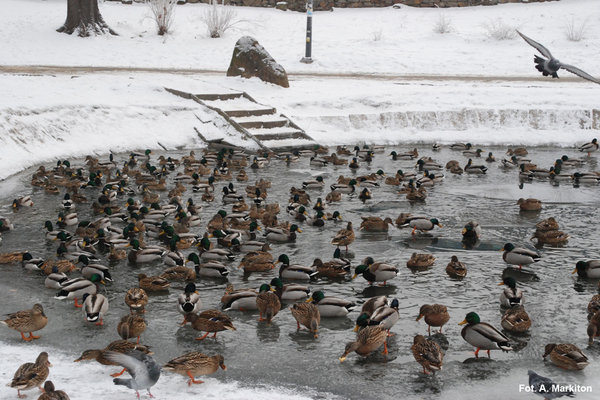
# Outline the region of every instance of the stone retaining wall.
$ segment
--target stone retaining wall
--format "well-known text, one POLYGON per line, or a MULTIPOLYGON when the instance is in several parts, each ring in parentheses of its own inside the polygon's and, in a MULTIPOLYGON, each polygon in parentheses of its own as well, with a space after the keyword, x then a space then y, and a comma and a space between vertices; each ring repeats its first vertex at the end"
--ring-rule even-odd
MULTIPOLYGON (((557 0, 314 0, 313 7, 316 11, 329 10, 333 8, 357 8, 380 7, 388 7, 397 4, 416 7, 438 7, 443 8, 488 5, 494 5, 506 3, 526 3, 552 1, 559 1, 557 0)), ((283 0, 225 0, 225 4, 256 7, 274 7, 283 0)), ((295 11, 305 11, 306 0, 287 0, 287 9, 295 11)), ((188 3, 193 3, 200 2, 207 3, 209 0, 187 0, 188 3)), ((286 8, 281 6, 277 8, 286 8)))

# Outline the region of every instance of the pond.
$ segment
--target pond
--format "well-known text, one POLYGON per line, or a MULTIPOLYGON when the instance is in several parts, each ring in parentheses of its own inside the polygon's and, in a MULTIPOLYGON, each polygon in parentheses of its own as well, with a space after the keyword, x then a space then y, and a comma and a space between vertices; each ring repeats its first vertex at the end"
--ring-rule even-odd
MULTIPOLYGON (((164 373, 152 392, 161 399, 200 395, 230 398, 303 396, 313 398, 384 399, 399 398, 469 398, 508 395, 509 399, 519 397, 519 384, 526 384, 528 368, 562 383, 595 385, 598 368, 598 345, 587 348, 587 302, 598 292, 597 281, 588 281, 571 274, 577 261, 600 257, 598 248, 597 213, 600 201, 598 185, 574 186, 571 182, 551 183, 547 178, 521 183, 516 170, 499 168, 499 162, 485 163, 485 156, 474 160, 489 167, 486 175, 454 175, 444 170, 445 180, 428 189, 426 202, 411 203, 392 186, 384 184, 372 189, 373 198, 364 204, 355 196, 343 195, 342 202, 329 204, 327 212, 340 211, 343 222, 326 221, 322 228, 302 224, 295 243, 271 244, 273 257, 287 253, 292 263, 310 265, 315 258, 331 260, 335 247, 329 242, 351 220, 356 230, 356 240, 349 246, 354 268, 367 256, 398 266, 399 274, 384 287, 371 286, 361 277, 336 281, 320 279, 305 283, 314 291, 353 300, 359 306, 345 318, 322 318, 318 340, 304 331, 296 332, 296 322, 285 304, 270 326, 257 321, 258 313, 233 311, 228 312, 237 330, 219 333, 217 339, 193 340, 199 334, 188 325, 180 328, 182 318, 177 309, 177 298, 186 284, 174 281, 168 294, 152 295, 145 316, 149 324, 141 340, 151 346, 160 364, 191 350, 223 355, 228 369, 206 378, 207 383, 188 388, 183 377, 164 373), (529 267, 539 279, 517 283, 525 294, 525 306, 533 323, 529 335, 520 336, 508 335, 515 351, 507 353, 492 351, 492 360, 473 361, 473 347, 462 339, 460 323, 469 311, 477 311, 482 320, 500 329, 499 284, 506 266, 500 250, 505 242, 534 249, 531 239, 537 222, 552 216, 570 237, 564 247, 540 247, 541 261, 529 267), (344 364, 338 362, 346 343, 354 339, 353 327, 362 303, 376 294, 398 299, 400 319, 388 341, 389 353, 386 358, 379 352, 365 359, 352 353, 344 364), (444 360, 444 369, 433 376, 425 376, 410 351, 414 335, 427 333, 426 323, 415 321, 421 304, 446 304, 451 316, 443 331, 449 345, 444 360), (358 231, 362 216, 396 217, 402 212, 435 217, 443 224, 429 235, 411 235, 410 230, 391 227, 386 235, 358 231), (576 343, 592 361, 583 372, 567 372, 542 361, 545 343, 576 343), (461 229, 470 220, 478 220, 482 229, 482 240, 475 248, 465 249, 461 242, 461 229), (405 266, 413 252, 427 252, 437 257, 434 265, 426 271, 412 271, 405 266), (468 276, 462 280, 451 279, 444 271, 453 254, 468 266, 468 276), (542 212, 520 213, 516 199, 532 197, 543 200, 542 212), (241 392, 241 387, 265 387, 266 392, 241 392)), ((166 267, 161 261, 135 266, 125 261, 109 263, 114 281, 101 288, 111 306, 102 328, 85 322, 81 310, 76 310, 71 301, 54 300, 55 290, 44 288, 42 274, 26 271, 18 265, 2 265, 0 287, 3 294, 0 312, 4 314, 42 303, 50 321, 38 341, 22 344, 18 333, 2 327, 0 338, 12 355, 0 368, 7 383, 21 361, 18 349, 47 349, 54 367, 50 375, 58 389, 65 389, 73 398, 100 393, 119 399, 134 396, 127 388, 113 386, 108 375, 115 369, 94 364, 67 364, 89 348, 102 348, 118 337, 116 326, 121 317, 129 312, 123 300, 126 289, 137 286, 137 274, 159 275, 166 267), (98 388, 87 387, 94 379, 101 383, 98 388), (62 362, 52 361, 53 354, 62 362)), ((28 250, 36 257, 54 258, 58 242, 45 240, 44 220, 56 221, 64 191, 59 195, 46 194, 43 189, 29 185, 34 168, 0 182, 1 213, 12 220, 16 229, 2 235, 1 252, 28 250), (12 198, 31 195, 36 205, 11 212, 12 198)), ((273 182, 266 201, 281 203, 280 220, 293 220, 286 212, 290 188, 317 176, 323 176, 326 189, 309 191, 313 204, 318 196, 324 198, 339 176, 365 175, 381 169, 391 176, 396 170, 415 171, 415 160, 392 161, 388 155, 392 149, 402 153, 413 146, 405 148, 385 148, 371 163, 361 162, 359 169, 352 171, 346 166, 311 167, 307 155, 292 163, 273 159, 267 167, 255 170, 246 167, 250 184, 261 178, 273 182)), ((201 236, 209 219, 221 208, 230 213, 231 207, 220 202, 223 182, 215 182, 215 202, 202 203, 202 193, 184 192, 183 199, 191 198, 201 207, 201 225, 191 230, 201 236)), ((277 270, 246 275, 237 267, 242 255, 229 264, 228 281, 238 288, 257 288, 277 275, 277 270)), ((196 284, 201 295, 203 309, 219 307, 227 281, 198 277, 196 284)), ((560 156, 581 157, 574 149, 531 148, 528 157, 539 166, 547 168, 560 156)), ((416 146, 420 155, 429 155, 443 165, 453 158, 466 165, 467 157, 446 147, 435 153, 430 147, 416 146)), ((77 204, 79 219, 93 219, 89 204, 77 204)), ((588 157, 580 172, 597 170, 597 158, 588 157)), ((90 201, 98 196, 99 188, 81 189, 90 201)), ((507 148, 488 148, 499 161, 507 148)), ((0 388, 1 397, 14 396, 14 389, 0 388)), ((244 184, 232 180, 239 193, 244 194, 244 184)), ((171 157, 180 157, 190 151, 168 152, 171 157)), ((73 167, 83 166, 83 159, 70 161, 73 167)), ((153 152, 151 162, 167 152, 153 152)), ((128 156, 121 154, 114 157, 121 164, 128 156)), ((123 207, 126 194, 115 201, 123 207)), ((105 255, 100 254, 102 264, 109 265, 105 255)), ((166 192, 161 192, 161 202, 167 202, 166 192)), ((166 177, 170 185, 176 172, 166 177)))

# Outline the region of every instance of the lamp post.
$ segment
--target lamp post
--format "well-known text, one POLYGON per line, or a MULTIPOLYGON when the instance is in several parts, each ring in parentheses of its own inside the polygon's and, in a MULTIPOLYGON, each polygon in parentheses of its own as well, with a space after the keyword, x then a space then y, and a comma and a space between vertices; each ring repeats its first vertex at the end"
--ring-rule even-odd
POLYGON ((312 18, 313 4, 313 0, 308 0, 306 5, 307 13, 307 18, 306 41, 306 45, 305 56, 299 61, 308 64, 313 62, 313 59, 311 58, 312 36, 312 18))

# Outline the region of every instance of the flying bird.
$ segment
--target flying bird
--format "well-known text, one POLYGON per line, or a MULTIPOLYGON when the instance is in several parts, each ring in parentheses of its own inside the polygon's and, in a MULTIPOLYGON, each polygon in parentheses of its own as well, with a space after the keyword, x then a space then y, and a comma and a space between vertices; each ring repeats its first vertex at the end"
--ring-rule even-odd
POLYGON ((587 73, 576 67, 571 65, 562 63, 557 59, 553 57, 551 53, 547 48, 523 34, 517 30, 517 33, 530 45, 539 51, 545 58, 536 55, 534 56, 535 68, 545 76, 551 75, 554 78, 558 78, 557 71, 562 68, 584 79, 600 84, 600 79, 595 78, 587 73))

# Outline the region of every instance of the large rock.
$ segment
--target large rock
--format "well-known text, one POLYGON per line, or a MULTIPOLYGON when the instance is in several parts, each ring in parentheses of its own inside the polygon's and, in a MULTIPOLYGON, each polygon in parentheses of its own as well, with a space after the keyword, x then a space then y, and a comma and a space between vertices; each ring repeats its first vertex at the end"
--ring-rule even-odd
POLYGON ((239 39, 235 45, 231 62, 227 72, 227 76, 241 76, 246 78, 257 77, 263 81, 273 83, 281 86, 287 88, 289 85, 287 74, 282 66, 276 62, 266 50, 253 37, 245 36, 239 39))

